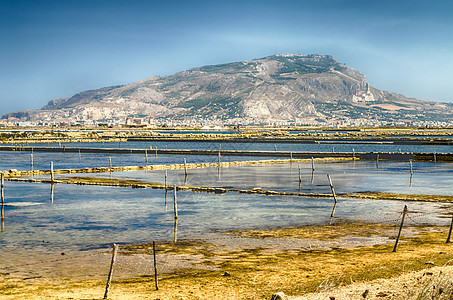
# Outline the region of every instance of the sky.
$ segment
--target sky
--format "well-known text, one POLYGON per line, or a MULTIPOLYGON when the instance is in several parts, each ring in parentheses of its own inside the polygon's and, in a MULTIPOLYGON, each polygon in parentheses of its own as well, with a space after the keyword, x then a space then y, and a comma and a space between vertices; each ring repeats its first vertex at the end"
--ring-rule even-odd
POLYGON ((78 1, 64 0, 0 0, 0 115, 14 111, 40 108, 53 99, 68 97, 85 90, 130 83, 156 75, 169 75, 194 67, 253 59, 282 53, 332 55, 336 60, 362 72, 373 87, 421 99, 453 103, 453 2, 434 0, 312 0, 206 1, 82 0, 78 1))

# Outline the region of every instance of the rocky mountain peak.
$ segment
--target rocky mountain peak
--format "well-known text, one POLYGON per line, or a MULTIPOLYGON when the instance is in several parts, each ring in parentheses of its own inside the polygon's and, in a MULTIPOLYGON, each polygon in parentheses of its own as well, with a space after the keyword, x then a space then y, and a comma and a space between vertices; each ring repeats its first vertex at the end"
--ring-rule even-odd
POLYGON ((356 124, 362 122, 396 122, 411 115, 416 115, 421 119, 427 119, 430 114, 451 116, 451 105, 444 105, 447 109, 441 110, 433 103, 410 99, 400 95, 379 90, 372 87, 363 74, 337 61, 331 55, 321 55, 279 54, 253 60, 197 67, 168 76, 152 77, 126 85, 109 87, 81 92, 69 98, 52 100, 40 110, 11 113, 1 117, 11 120, 18 120, 34 122, 49 122, 53 120, 64 122, 101 122, 124 123, 125 117, 146 118, 152 117, 163 122, 171 121, 189 125, 206 123, 225 124, 242 124, 275 122, 308 124, 340 122, 346 124, 356 124))

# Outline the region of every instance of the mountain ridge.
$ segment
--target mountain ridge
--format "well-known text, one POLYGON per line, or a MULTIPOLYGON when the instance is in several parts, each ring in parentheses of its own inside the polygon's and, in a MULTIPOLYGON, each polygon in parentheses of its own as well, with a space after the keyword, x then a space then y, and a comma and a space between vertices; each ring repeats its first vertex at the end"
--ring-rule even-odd
POLYGON ((298 123, 302 124, 333 123, 356 125, 379 122, 388 124, 409 121, 450 121, 453 114, 453 106, 449 104, 425 101, 405 97, 399 94, 376 89, 369 84, 364 74, 337 61, 331 55, 313 55, 279 54, 252 60, 192 68, 167 76, 153 76, 130 84, 114 86, 80 92, 71 97, 52 100, 40 110, 15 112, 4 115, 1 119, 34 122, 68 122, 81 123, 94 121, 101 122, 123 122, 127 118, 145 118, 150 116, 162 123, 168 121, 189 125, 212 123, 217 124, 298 123))

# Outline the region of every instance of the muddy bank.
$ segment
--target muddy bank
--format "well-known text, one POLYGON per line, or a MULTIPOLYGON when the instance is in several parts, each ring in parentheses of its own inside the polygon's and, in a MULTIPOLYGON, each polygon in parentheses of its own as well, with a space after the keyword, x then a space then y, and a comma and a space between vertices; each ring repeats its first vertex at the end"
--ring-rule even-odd
MULTIPOLYGON (((157 242, 157 260, 159 291, 155 286, 151 243, 121 246, 112 284, 109 293, 109 299, 269 299, 276 292, 294 296, 307 295, 308 299, 316 293, 328 291, 330 296, 342 296, 332 289, 360 282, 362 289, 370 280, 382 280, 420 270, 431 272, 430 268, 448 264, 453 254, 453 248, 445 243, 446 227, 413 227, 404 232, 402 241, 396 253, 392 253, 393 244, 396 228, 389 225, 341 222, 333 225, 301 227, 221 233, 205 240, 183 240, 176 242, 157 242)), ((44 264, 34 271, 24 268, 1 273, 0 292, 5 299, 82 299, 97 299, 103 296, 108 269, 110 253, 106 251, 84 259, 68 259, 66 263, 54 265, 65 273, 54 273, 51 267, 44 264)), ((411 285, 409 289, 384 290, 402 299, 411 291, 416 295, 422 292, 423 286, 411 285)), ((368 289, 367 299, 396 299, 382 297, 384 291, 374 287, 363 289, 361 293, 368 289)))

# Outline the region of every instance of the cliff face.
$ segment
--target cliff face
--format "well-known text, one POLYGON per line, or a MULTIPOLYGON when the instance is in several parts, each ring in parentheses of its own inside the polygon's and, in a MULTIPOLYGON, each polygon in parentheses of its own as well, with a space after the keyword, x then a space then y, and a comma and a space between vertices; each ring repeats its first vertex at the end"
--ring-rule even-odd
POLYGON ((302 122, 320 121, 332 119, 353 119, 405 112, 436 108, 435 103, 429 103, 378 90, 370 86, 363 74, 336 61, 331 56, 311 55, 275 55, 255 60, 195 68, 164 77, 151 77, 128 85, 102 88, 97 90, 85 91, 68 98, 52 100, 40 110, 11 113, 3 116, 2 118, 36 122, 41 121, 47 122, 52 121, 122 120, 129 116, 141 117, 150 116, 160 119, 212 121, 232 123, 271 122, 298 120, 302 122))

